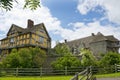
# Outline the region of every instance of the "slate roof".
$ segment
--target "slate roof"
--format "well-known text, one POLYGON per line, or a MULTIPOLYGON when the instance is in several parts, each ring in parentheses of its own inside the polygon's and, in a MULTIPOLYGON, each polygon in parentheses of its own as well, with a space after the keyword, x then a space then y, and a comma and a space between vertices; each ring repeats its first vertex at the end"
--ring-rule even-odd
POLYGON ((120 41, 113 36, 112 35, 108 36, 104 36, 102 33, 98 32, 97 35, 94 35, 83 38, 71 41, 69 41, 66 43, 70 48, 73 47, 79 47, 81 45, 85 47, 85 48, 89 48, 90 43, 102 41, 120 41))
MULTIPOLYGON (((9 33, 14 26, 16 32, 19 32, 19 34, 31 33, 35 33, 36 29, 41 29, 39 28, 43 27, 46 33, 49 38, 50 39, 51 39, 45 27, 44 23, 39 23, 41 24, 33 25, 34 26, 30 28, 26 27, 28 28, 23 28, 15 24, 12 24, 11 27, 8 32, 7 35, 8 36, 9 33)), ((3 40, 8 38, 6 37, 4 38, 0 40, 3 40)))
MULTIPOLYGON (((45 31, 49 38, 50 38, 50 37, 45 27, 44 23, 40 23, 40 24, 35 25, 31 28, 23 28, 14 24, 12 24, 12 25, 8 32, 9 34, 10 29, 13 27, 15 27, 17 32, 22 32, 19 34, 23 34, 31 32, 31 33, 35 33, 35 30, 39 28, 39 30, 42 26, 45 30, 45 31)), ((8 34, 7 33, 7 35, 8 35, 8 34)))

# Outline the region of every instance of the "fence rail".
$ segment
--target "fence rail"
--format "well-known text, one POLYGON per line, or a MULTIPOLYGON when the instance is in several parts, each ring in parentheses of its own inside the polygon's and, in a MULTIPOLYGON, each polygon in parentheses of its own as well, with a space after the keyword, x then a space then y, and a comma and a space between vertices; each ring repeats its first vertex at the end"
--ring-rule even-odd
MULTIPOLYGON (((50 68, 0 68, 0 76, 5 76, 3 75, 8 76, 12 76, 10 75, 19 76, 36 76, 51 75, 74 75, 75 73, 84 71, 86 68, 87 67, 83 67, 71 68, 66 67, 62 70, 57 70, 50 68)), ((108 73, 120 72, 120 65, 113 65, 115 66, 103 67, 91 67, 91 71, 93 75, 94 74, 99 73, 99 74, 108 73)))
POLYGON ((116 64, 115 65, 115 70, 116 72, 120 72, 120 65, 116 64))
POLYGON ((91 66, 85 69, 85 70, 79 73, 76 73, 75 76, 71 80, 83 80, 84 79, 84 80, 86 79, 86 80, 95 80, 95 77, 93 77, 92 70, 91 69, 92 67, 91 66), (78 77, 81 76, 81 78, 78 77), (82 76, 81 75, 82 75, 82 76))

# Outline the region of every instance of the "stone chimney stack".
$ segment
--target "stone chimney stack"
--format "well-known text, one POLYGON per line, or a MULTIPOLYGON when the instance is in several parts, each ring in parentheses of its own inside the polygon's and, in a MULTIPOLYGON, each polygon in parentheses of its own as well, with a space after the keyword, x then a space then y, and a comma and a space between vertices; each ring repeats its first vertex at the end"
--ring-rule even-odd
POLYGON ((67 39, 63 40, 66 42, 64 43, 67 43, 67 39))
POLYGON ((90 34, 93 36, 95 36, 95 34, 93 33, 90 34))
POLYGON ((27 29, 28 28, 32 28, 34 26, 34 22, 32 20, 28 19, 27 29))

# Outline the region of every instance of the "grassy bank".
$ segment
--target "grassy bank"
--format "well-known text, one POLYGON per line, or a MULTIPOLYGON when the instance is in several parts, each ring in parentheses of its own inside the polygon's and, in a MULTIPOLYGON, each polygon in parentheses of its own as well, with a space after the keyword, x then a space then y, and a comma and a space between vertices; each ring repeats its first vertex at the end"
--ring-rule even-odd
POLYGON ((120 77, 120 73, 110 73, 112 74, 107 74, 95 75, 97 78, 108 78, 108 77, 112 78, 116 77, 120 77))
MULTIPOLYGON (((74 76, 44 76, 42 77, 0 77, 0 80, 69 80, 74 76)), ((108 78, 112 77, 112 78, 116 77, 120 77, 120 73, 115 73, 113 74, 106 74, 98 75, 94 75, 98 78, 105 78, 110 77, 108 78)))

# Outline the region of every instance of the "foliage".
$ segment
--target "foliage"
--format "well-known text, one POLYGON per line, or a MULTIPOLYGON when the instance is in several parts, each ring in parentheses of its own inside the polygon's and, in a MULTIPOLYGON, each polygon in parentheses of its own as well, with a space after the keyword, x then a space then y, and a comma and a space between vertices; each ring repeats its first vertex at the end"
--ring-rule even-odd
POLYGON ((0 62, 0 68, 4 67, 3 66, 3 62, 0 62))
MULTIPOLYGON (((24 8, 30 8, 31 10, 35 10, 36 8, 40 7, 40 0, 25 0, 24 8)), ((17 0, 0 0, 0 7, 8 11, 12 9, 10 8, 13 8, 13 2, 14 2, 18 3, 17 0)))
POLYGON ((100 61, 100 66, 104 66, 103 67, 117 64, 120 64, 120 54, 113 52, 108 52, 100 61))
POLYGON ((58 43, 60 44, 56 45, 56 47, 54 49, 56 54, 63 56, 69 54, 71 54, 69 47, 65 44, 58 43))
POLYGON ((66 66, 67 67, 70 68, 74 67, 72 68, 77 67, 79 67, 81 64, 79 59, 74 56, 64 56, 59 58, 55 61, 51 63, 53 64, 51 64, 54 69, 60 70, 64 70, 66 66))
POLYGON ((6 67, 10 68, 11 66, 13 68, 20 67, 21 62, 20 64, 21 59, 19 55, 20 54, 18 54, 16 49, 13 49, 11 53, 12 54, 7 55, 6 58, 3 59, 3 66, 6 67))
POLYGON ((21 67, 26 68, 33 66, 31 65, 32 63, 32 55, 30 53, 29 49, 25 48, 27 49, 22 49, 19 51, 18 52, 19 55, 21 59, 20 58, 20 63, 21 67))
POLYGON ((16 67, 21 68, 28 68, 37 67, 37 68, 41 67, 46 57, 46 56, 45 52, 38 48, 28 48, 30 49, 26 48, 22 48, 24 49, 20 49, 18 52, 16 49, 13 49, 11 53, 8 55, 7 56, 7 57, 3 59, 3 67, 6 68, 4 67, 9 68, 18 68, 16 67))
POLYGON ((40 7, 39 3, 40 5, 40 0, 25 0, 25 3, 24 8, 28 8, 27 7, 31 9, 32 10, 34 10, 38 7, 40 7))
POLYGON ((44 62, 46 58, 46 56, 45 51, 41 50, 41 49, 37 47, 35 48, 30 48, 30 51, 32 55, 32 67, 38 67, 42 66, 42 65, 44 62))
POLYGON ((59 43, 54 49, 56 54, 60 55, 61 57, 57 59, 57 60, 52 62, 51 64, 53 68, 59 70, 57 69, 61 70, 65 69, 65 67, 71 68, 74 67, 79 67, 81 63, 80 62, 80 61, 77 57, 73 56, 71 52, 70 51, 69 47, 65 44, 63 44, 59 43))
POLYGON ((81 49, 81 54, 80 54, 82 57, 81 62, 82 66, 86 66, 84 67, 89 66, 93 66, 97 65, 97 60, 96 59, 90 51, 90 50, 85 49, 81 49))

